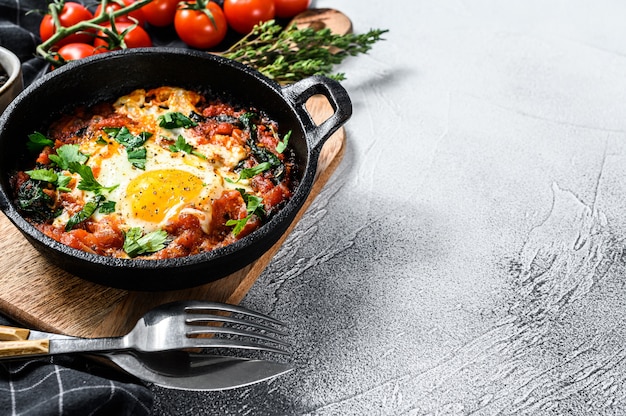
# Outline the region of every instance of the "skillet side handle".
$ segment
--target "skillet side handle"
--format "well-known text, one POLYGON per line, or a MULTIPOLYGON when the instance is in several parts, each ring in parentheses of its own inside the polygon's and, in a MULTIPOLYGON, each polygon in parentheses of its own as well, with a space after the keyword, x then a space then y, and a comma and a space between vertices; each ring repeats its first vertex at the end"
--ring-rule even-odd
POLYGON ((347 92, 339 82, 324 76, 311 76, 295 83, 282 87, 284 97, 291 103, 305 127, 306 139, 311 150, 318 154, 326 140, 342 126, 352 116, 352 104, 347 92), (313 120, 305 105, 308 99, 317 94, 321 94, 327 98, 333 109, 333 114, 318 126, 313 120))

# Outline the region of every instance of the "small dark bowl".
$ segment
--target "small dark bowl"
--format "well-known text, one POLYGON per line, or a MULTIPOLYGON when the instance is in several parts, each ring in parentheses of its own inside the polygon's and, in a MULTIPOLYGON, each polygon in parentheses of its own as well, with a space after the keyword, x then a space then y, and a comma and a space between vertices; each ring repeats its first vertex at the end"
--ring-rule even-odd
POLYGON ((88 280, 108 286, 130 290, 153 291, 189 288, 225 277, 256 260, 280 239, 294 219, 310 192, 315 178, 320 151, 326 140, 350 118, 352 110, 350 98, 340 84, 325 77, 312 77, 291 85, 282 87, 249 67, 211 54, 183 49, 149 48, 128 50, 95 56, 69 64, 53 71, 26 88, 9 106, 0 118, 0 208, 32 245, 47 259, 68 272, 88 280), (9 177, 19 167, 24 154, 27 135, 36 130, 45 130, 58 115, 81 105, 89 105, 116 98, 138 88, 150 88, 166 85, 208 91, 243 105, 250 105, 266 112, 284 131, 293 130, 289 144, 295 150, 301 176, 299 184, 287 205, 259 229, 231 245, 198 255, 162 260, 120 259, 91 254, 68 247, 44 235, 21 216, 13 201, 9 177), (305 102, 315 94, 326 95, 335 111, 323 124, 315 125, 305 107, 305 102))

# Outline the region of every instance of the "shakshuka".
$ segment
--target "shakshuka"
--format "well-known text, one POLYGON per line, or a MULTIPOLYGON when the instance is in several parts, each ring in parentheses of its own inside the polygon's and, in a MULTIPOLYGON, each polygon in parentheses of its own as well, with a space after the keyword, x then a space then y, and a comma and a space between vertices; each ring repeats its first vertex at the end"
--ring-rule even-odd
POLYGON ((12 179, 16 203, 23 215, 42 232, 61 243, 84 251, 112 257, 158 259, 192 255, 227 245, 259 228, 289 200, 296 184, 296 164, 288 143, 291 131, 284 132, 265 114, 253 108, 243 108, 190 90, 168 86, 148 90, 138 89, 114 101, 78 109, 71 114, 60 117, 44 132, 34 131, 28 138, 28 148, 32 156, 27 168, 16 173, 12 179))

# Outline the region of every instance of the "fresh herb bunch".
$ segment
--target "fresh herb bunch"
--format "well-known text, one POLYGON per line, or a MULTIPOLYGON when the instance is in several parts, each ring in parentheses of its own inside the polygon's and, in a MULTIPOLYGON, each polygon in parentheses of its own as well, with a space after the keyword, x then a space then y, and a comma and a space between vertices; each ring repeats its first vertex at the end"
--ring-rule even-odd
POLYGON ((311 28, 298 28, 294 23, 284 28, 274 21, 270 20, 255 27, 252 31, 230 47, 221 55, 253 67, 268 77, 281 84, 288 84, 312 75, 324 75, 340 81, 346 78, 344 73, 333 73, 334 65, 341 63, 347 57, 367 53, 371 48, 373 44, 382 39, 382 35, 389 30, 374 29, 362 34, 334 34, 327 28, 318 30, 311 28))

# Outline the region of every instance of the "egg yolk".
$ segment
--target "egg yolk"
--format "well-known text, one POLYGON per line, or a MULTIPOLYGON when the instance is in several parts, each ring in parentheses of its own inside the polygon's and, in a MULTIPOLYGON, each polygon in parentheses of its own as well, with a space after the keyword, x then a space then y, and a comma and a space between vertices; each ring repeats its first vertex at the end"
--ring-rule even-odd
POLYGON ((132 215, 139 219, 153 223, 158 223, 164 219, 170 209, 182 203, 188 203, 194 200, 201 192, 203 185, 202 180, 197 176, 185 171, 173 169, 158 170, 148 171, 134 178, 127 187, 127 199, 132 209, 132 215))

